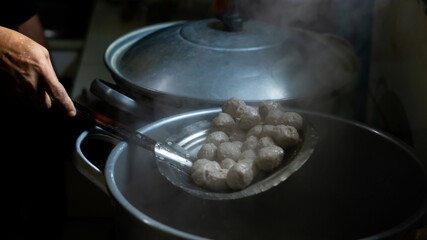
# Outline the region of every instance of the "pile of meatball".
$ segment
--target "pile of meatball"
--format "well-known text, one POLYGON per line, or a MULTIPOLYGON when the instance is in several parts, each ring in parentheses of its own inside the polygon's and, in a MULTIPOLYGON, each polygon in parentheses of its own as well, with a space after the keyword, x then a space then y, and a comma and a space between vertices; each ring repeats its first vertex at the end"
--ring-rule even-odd
POLYGON ((232 98, 223 103, 222 110, 211 122, 211 128, 205 143, 202 146, 197 155, 198 160, 194 162, 191 171, 193 180, 198 185, 206 188, 212 191, 221 192, 231 189, 234 190, 240 190, 245 188, 250 185, 257 174, 261 171, 270 172, 275 170, 282 162, 287 151, 298 144, 300 140, 299 130, 301 130, 303 123, 303 118, 298 113, 285 111, 279 103, 274 101, 266 101, 261 103, 258 108, 248 105, 242 100, 236 98, 232 98))

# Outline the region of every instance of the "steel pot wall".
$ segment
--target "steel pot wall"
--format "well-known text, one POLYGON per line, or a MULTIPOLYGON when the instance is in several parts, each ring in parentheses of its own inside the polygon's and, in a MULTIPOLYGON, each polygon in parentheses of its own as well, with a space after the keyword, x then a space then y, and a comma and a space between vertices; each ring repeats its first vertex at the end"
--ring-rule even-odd
MULTIPOLYGON (((103 186, 105 178, 108 191, 116 203, 118 235, 119 239, 140 239, 147 236, 159 236, 191 238, 234 239, 335 239, 382 238, 399 234, 413 227, 426 211, 427 183, 424 169, 415 155, 402 143, 382 133, 361 124, 323 114, 299 111, 306 120, 311 122, 319 133, 319 141, 313 154, 304 166, 286 181, 271 189, 258 195, 236 200, 218 201, 199 199, 174 186, 159 173, 153 156, 148 151, 119 141, 108 157, 103 174, 85 158, 80 146, 94 134, 85 132, 77 139, 75 163, 81 171, 99 186, 103 186)), ((213 118, 220 109, 213 109, 182 114, 164 119, 141 128, 141 132, 155 139, 162 141, 186 125, 202 120, 213 118)))

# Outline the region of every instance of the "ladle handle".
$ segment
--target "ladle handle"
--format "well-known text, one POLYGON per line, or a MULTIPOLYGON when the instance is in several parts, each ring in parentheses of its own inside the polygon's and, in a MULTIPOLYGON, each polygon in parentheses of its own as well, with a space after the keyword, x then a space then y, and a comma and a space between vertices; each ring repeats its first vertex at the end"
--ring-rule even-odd
POLYGON ((192 165, 192 162, 169 146, 158 142, 143 134, 142 134, 135 130, 130 129, 123 125, 106 116, 96 112, 74 101, 74 104, 77 111, 77 116, 81 117, 92 122, 97 126, 109 133, 115 136, 117 136, 128 142, 134 143, 139 146, 152 152, 157 158, 166 162, 173 165, 180 167, 189 171, 192 165))
POLYGON ((96 112, 86 107, 75 101, 74 100, 74 104, 77 111, 77 116, 81 117, 93 123, 97 126, 108 132, 125 140, 126 141, 134 143, 144 148, 153 152, 157 143, 157 142, 149 137, 142 134, 135 130, 130 129, 114 120, 106 116, 96 112))

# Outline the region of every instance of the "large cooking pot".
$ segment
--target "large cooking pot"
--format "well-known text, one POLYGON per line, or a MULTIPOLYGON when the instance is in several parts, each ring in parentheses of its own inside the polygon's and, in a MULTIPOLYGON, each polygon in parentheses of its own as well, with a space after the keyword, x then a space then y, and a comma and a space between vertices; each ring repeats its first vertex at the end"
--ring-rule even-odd
MULTIPOLYGON (((81 134, 76 143, 76 166, 95 183, 109 193, 116 205, 117 233, 118 239, 171 238, 256 239, 380 239, 392 236, 399 236, 414 227, 426 211, 427 195, 427 185, 426 174, 418 159, 405 144, 381 132, 358 123, 329 115, 305 111, 299 111, 306 121, 310 121, 318 132, 319 138, 317 145, 310 159, 286 181, 267 191, 257 195, 235 200, 207 200, 196 197, 171 184, 158 172, 156 162, 150 152, 121 141, 114 143, 115 147, 108 156, 104 171, 100 171, 84 155, 82 146, 89 144, 91 139, 100 138, 109 142, 111 137, 86 131, 81 134)), ((221 109, 210 109, 196 111, 166 118, 142 127, 140 132, 160 141, 164 141, 172 135, 179 133, 184 127, 198 121, 212 119, 221 109)), ((94 150, 100 154, 106 150, 104 148, 94 150)), ((96 144, 85 147, 93 150, 96 144)))
POLYGON ((144 27, 129 33, 112 42, 105 52, 104 61, 116 84, 112 86, 97 80, 93 82, 92 92, 106 101, 125 111, 135 114, 139 112, 145 114, 154 110, 157 115, 162 117, 176 113, 208 107, 217 107, 231 97, 239 98, 248 103, 259 103, 265 100, 281 101, 282 105, 320 110, 337 114, 344 108, 347 110, 351 107, 346 97, 347 91, 353 87, 358 71, 358 60, 351 45, 343 39, 334 35, 320 34, 303 29, 287 27, 280 29, 266 23, 254 20, 244 21, 241 31, 231 31, 225 28, 225 23, 217 19, 204 19, 206 20, 165 23, 144 27))

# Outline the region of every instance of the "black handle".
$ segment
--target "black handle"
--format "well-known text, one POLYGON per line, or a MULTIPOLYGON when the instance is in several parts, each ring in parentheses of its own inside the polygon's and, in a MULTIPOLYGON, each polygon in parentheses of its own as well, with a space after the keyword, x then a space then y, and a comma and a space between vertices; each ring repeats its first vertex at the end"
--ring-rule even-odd
POLYGON ((104 101, 113 106, 125 112, 135 115, 140 114, 144 111, 141 106, 138 102, 119 91, 116 86, 105 81, 97 78, 92 81, 90 88, 90 92, 104 101))

